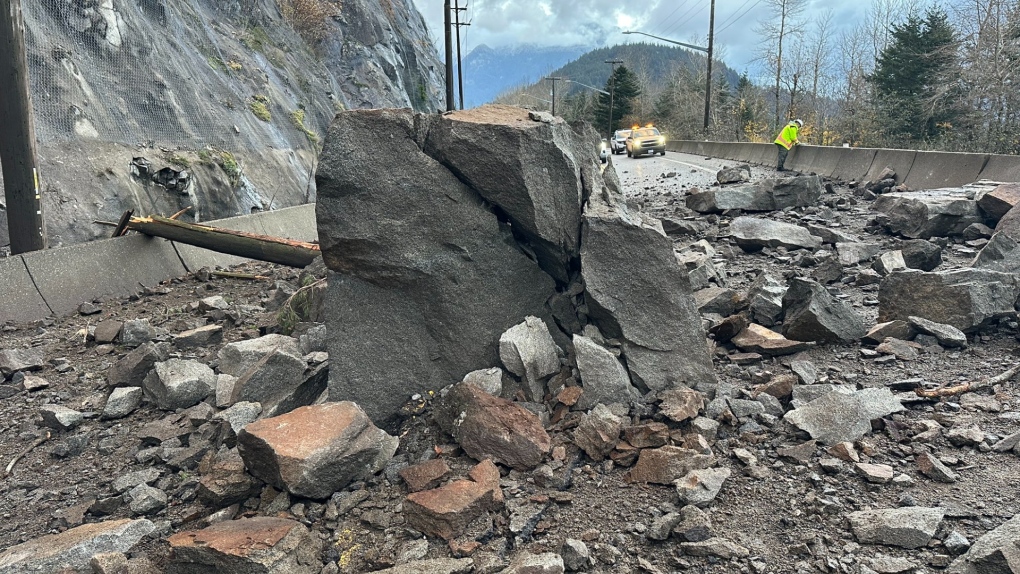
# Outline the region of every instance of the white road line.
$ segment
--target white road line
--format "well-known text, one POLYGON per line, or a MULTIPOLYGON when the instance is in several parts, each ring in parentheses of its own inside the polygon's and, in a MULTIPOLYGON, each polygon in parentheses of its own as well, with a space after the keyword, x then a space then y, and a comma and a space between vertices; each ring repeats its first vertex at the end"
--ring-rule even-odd
POLYGON ((720 170, 716 169, 707 168, 698 165, 680 161, 671 159, 667 159, 666 157, 660 157, 656 159, 681 164, 714 174, 720 170))

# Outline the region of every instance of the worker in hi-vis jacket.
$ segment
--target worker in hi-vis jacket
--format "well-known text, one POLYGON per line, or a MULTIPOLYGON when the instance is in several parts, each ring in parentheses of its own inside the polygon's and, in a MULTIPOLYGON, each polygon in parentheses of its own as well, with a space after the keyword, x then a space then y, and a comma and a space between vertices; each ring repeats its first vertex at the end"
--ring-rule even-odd
POLYGON ((777 146, 778 152, 777 171, 786 171, 784 164, 790 150, 795 145, 799 145, 798 134, 799 129, 804 125, 801 119, 795 119, 787 124, 780 133, 774 142, 777 146))

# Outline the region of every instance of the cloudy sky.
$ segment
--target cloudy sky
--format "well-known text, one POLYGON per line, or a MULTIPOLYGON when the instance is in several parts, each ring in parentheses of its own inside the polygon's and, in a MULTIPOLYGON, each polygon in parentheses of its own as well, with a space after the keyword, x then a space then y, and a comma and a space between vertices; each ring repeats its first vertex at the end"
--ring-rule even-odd
MULTIPOLYGON (((709 0, 642 0, 638 2, 615 0, 458 0, 469 7, 462 21, 471 21, 471 26, 462 29, 462 40, 466 52, 482 43, 495 47, 519 43, 532 43, 544 45, 589 45, 594 47, 653 40, 643 36, 621 34, 625 30, 635 30, 675 40, 705 46, 709 21, 709 0)), ((753 30, 755 23, 770 18, 766 0, 716 0, 716 49, 719 56, 738 72, 747 71, 755 73, 754 54, 758 39, 753 30)), ((846 27, 860 20, 873 0, 808 0, 805 17, 810 19, 832 9, 834 27, 846 27)), ((413 0, 431 28, 433 37, 441 49, 443 26, 443 0, 413 0)))

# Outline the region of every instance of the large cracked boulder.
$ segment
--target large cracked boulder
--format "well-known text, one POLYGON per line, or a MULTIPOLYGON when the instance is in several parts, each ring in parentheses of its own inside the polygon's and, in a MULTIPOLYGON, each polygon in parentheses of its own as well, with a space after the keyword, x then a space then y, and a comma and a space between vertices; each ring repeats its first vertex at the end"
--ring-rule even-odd
MULTIPOLYGON (((443 115, 415 115, 411 110, 356 110, 339 114, 330 129, 317 171, 319 236, 325 262, 337 274, 330 277, 327 302, 331 360, 329 391, 330 400, 354 400, 380 425, 394 427, 401 407, 411 395, 441 388, 472 371, 498 364, 500 334, 530 315, 554 325, 546 303, 556 292, 556 281, 536 260, 536 241, 545 236, 544 265, 576 256, 582 197, 598 175, 582 176, 583 147, 570 127, 560 122, 549 124, 529 121, 526 110, 489 114, 491 126, 478 120, 479 110, 443 115), (544 169, 571 176, 565 184, 561 174, 532 201, 510 193, 528 194, 533 176, 510 176, 517 169, 544 169), (484 170, 504 174, 500 177, 488 177, 466 164, 482 157, 484 170), (469 150, 465 142, 484 134, 485 143, 469 150), (533 211, 536 201, 549 209, 533 211), (453 133, 479 131, 470 137, 453 133)), ((594 146, 590 146, 592 169, 596 175, 594 146)))
POLYGON ((730 232, 735 243, 743 250, 749 252, 759 251, 766 247, 774 248, 779 247, 790 249, 806 249, 815 250, 821 248, 821 239, 810 234, 808 230, 796 225, 772 220, 749 217, 737 217, 730 223, 730 232))
POLYGON ((857 340, 867 333, 867 327, 861 317, 850 304, 833 296, 822 286, 814 281, 795 277, 791 282, 789 287, 783 297, 784 320, 782 334, 789 338, 800 341, 814 341, 822 343, 845 343, 857 340))
POLYGON ((630 212, 621 201, 593 196, 584 214, 581 250, 581 273, 586 287, 585 297, 590 315, 604 335, 622 341, 623 356, 634 385, 644 390, 662 390, 679 385, 695 388, 701 385, 714 385, 716 380, 701 321, 692 293, 688 276, 675 257, 671 240, 638 214, 630 212))
POLYGON ((972 192, 962 188, 941 189, 891 193, 880 196, 872 205, 872 209, 881 213, 879 221, 888 232, 911 238, 921 238, 942 237, 962 234, 964 229, 973 223, 981 223, 984 219, 972 192))
POLYGON ((767 179, 751 184, 710 189, 687 196, 686 201, 687 207, 700 213, 717 213, 732 209, 738 209, 746 211, 770 211, 779 210, 789 207, 801 207, 814 205, 823 191, 821 180, 818 176, 797 176, 787 178, 767 179))
MULTIPOLYGON (((560 120, 535 116, 520 108, 485 106, 471 110, 438 115, 415 115, 409 110, 363 110, 340 113, 331 127, 319 166, 317 216, 324 261, 336 274, 330 277, 326 321, 330 331, 330 400, 355 400, 379 425, 394 429, 410 396, 438 390, 476 370, 491 367, 501 358, 500 336, 522 321, 547 325, 552 340, 563 349, 591 318, 606 336, 620 340, 631 383, 645 389, 715 380, 710 359, 685 272, 675 259, 672 244, 656 221, 628 212, 613 169, 601 173, 595 152, 598 136, 590 126, 571 127, 560 120)), ((532 398, 540 399, 545 375, 522 369, 532 398)), ((512 341, 502 341, 511 371, 516 365, 512 341)))
POLYGON ((1020 285, 1015 275, 994 271, 967 268, 941 272, 925 272, 910 270, 894 272, 882 280, 879 291, 879 322, 898 320, 908 320, 911 315, 950 325, 966 333, 975 331, 995 320, 1015 313, 1014 305, 1020 292, 1020 285))

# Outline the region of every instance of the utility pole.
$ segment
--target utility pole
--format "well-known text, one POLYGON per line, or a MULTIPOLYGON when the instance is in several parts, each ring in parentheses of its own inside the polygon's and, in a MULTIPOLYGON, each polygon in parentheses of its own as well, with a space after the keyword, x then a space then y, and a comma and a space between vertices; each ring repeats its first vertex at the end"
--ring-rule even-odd
POLYGON ((16 254, 47 248, 47 243, 38 183, 35 142, 35 129, 29 89, 27 59, 25 48, 24 19, 20 0, 0 0, 0 115, 5 126, 0 132, 0 161, 4 182, 11 253, 16 254))
POLYGON ((450 0, 444 0, 444 22, 445 44, 445 64, 446 86, 446 103, 447 111, 452 111, 456 109, 454 98, 453 71, 453 45, 451 18, 451 7, 450 0))
POLYGON ((552 81, 552 95, 551 112, 554 117, 556 114, 556 82, 564 79, 560 77, 547 77, 544 79, 552 81))
POLYGON ((710 13, 710 24, 708 37, 707 58, 707 70, 706 89, 704 119, 704 131, 706 138, 709 133, 711 99, 712 89, 712 69, 714 30, 714 18, 715 0, 711 0, 710 13))
POLYGON ((610 103, 608 117, 609 117, 608 132, 607 138, 613 138, 613 115, 614 105, 615 83, 615 66, 624 62, 622 60, 614 59, 612 60, 605 60, 604 63, 610 64, 612 68, 610 79, 610 103))
POLYGON ((457 78, 459 94, 459 109, 464 110, 464 104, 463 86, 462 71, 461 46, 460 31, 460 27, 470 25, 470 23, 460 23, 460 12, 467 9, 467 7, 459 7, 459 0, 455 0, 454 4, 455 18, 457 53, 457 78))

